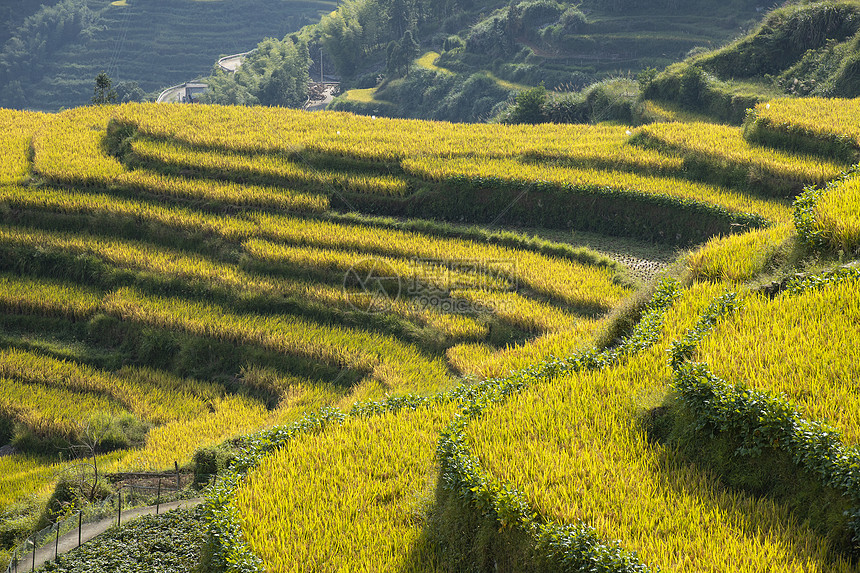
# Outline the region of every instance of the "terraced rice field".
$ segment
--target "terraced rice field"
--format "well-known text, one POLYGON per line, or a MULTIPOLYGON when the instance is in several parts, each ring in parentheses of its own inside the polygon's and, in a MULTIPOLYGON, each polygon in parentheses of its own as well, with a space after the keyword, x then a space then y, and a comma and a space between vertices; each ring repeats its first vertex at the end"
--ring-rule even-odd
MULTIPOLYGON (((854 176, 840 176, 850 165, 811 153, 775 151, 734 128, 681 123, 646 126, 470 126, 257 108, 132 105, 75 109, 53 115, 0 111, 3 163, 0 172, 0 443, 12 446, 0 460, 4 532, 25 537, 70 459, 58 456, 102 419, 115 433, 98 458, 105 471, 157 470, 192 464, 196 450, 214 445, 239 451, 231 471, 210 494, 211 570, 308 571, 588 570, 623 571, 857 571, 850 519, 815 521, 789 499, 736 484, 708 465, 691 461, 659 423, 712 431, 714 443, 753 443, 768 454, 747 459, 748 464, 807 464, 798 496, 813 482, 854 511, 856 443, 857 279, 849 268, 837 276, 825 271, 856 256, 854 176), (766 421, 777 409, 807 431, 818 450, 803 450, 802 438, 758 444, 762 429, 726 429, 680 408, 680 373, 700 361, 737 392, 760 392, 783 405, 754 414, 766 421), (820 186, 793 206, 790 200, 805 185, 820 186), (785 285, 799 271, 804 287, 785 285)), ((793 128, 825 146, 838 126, 812 130, 803 114, 793 128)), ((794 102, 775 101, 757 117, 793 117, 794 102)))

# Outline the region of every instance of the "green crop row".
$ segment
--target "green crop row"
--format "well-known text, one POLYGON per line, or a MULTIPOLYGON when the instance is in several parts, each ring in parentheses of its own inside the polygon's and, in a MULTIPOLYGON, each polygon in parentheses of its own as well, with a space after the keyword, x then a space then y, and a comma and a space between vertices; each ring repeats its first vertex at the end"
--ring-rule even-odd
POLYGON ((679 366, 673 381, 674 396, 693 414, 691 422, 697 432, 709 433, 712 438, 721 434, 729 436, 735 445, 734 454, 736 461, 743 460, 749 464, 761 463, 759 459, 768 450, 780 450, 789 456, 797 468, 807 471, 825 486, 835 489, 848 500, 852 507, 846 524, 851 536, 849 551, 855 553, 860 549, 860 450, 845 445, 839 432, 823 422, 807 420, 786 400, 739 385, 728 383, 712 374, 705 364, 687 363, 679 366))
POLYGON ((634 332, 615 349, 599 352, 589 351, 561 360, 550 359, 505 379, 491 380, 453 392, 464 404, 461 415, 443 432, 439 447, 442 482, 447 493, 459 504, 465 502, 469 512, 476 512, 493 527, 509 530, 513 538, 523 545, 520 549, 527 557, 504 556, 514 561, 505 565, 530 570, 546 570, 575 571, 588 569, 601 571, 634 572, 649 571, 635 555, 623 549, 619 544, 602 540, 595 530, 583 522, 565 525, 556 523, 539 514, 520 493, 486 473, 477 457, 471 452, 464 431, 470 421, 481 416, 488 407, 503 402, 513 395, 534 384, 551 380, 567 372, 600 369, 648 348, 659 338, 664 314, 678 296, 676 283, 666 281, 659 286, 634 332))

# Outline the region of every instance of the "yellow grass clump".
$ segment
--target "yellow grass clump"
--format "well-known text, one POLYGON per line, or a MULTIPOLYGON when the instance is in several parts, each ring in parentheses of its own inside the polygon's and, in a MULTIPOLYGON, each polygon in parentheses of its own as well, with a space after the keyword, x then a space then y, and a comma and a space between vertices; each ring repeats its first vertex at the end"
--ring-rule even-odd
POLYGON ((709 364, 716 375, 732 382, 777 395, 783 395, 796 404, 807 419, 828 421, 842 433, 845 442, 852 445, 860 444, 860 392, 856 383, 860 370, 856 349, 860 347, 860 280, 854 279, 797 294, 783 293, 773 299, 757 294, 747 297, 742 308, 730 317, 720 322, 709 336, 701 343, 695 359, 709 364))
POLYGON ((787 132, 793 131, 807 134, 827 140, 847 139, 856 148, 860 149, 860 101, 856 99, 832 98, 791 98, 785 97, 757 104, 755 108, 756 120, 768 126, 769 128, 787 132))
POLYGON ((30 162, 29 155, 31 142, 35 134, 53 118, 49 115, 41 113, 0 109, 0 159, 0 185, 18 183, 30 173, 30 162))
POLYGON ((635 134, 649 144, 661 146, 675 152, 708 162, 710 169, 717 173, 724 169, 742 168, 747 171, 750 184, 753 189, 758 181, 774 178, 793 186, 798 192, 804 185, 813 184, 819 185, 836 177, 848 166, 843 163, 771 149, 751 144, 744 138, 741 128, 700 122, 686 123, 673 122, 648 125, 638 129, 635 134))
POLYGON ((818 232, 826 243, 834 252, 840 250, 845 254, 855 254, 860 248, 860 177, 854 175, 844 181, 834 185, 826 190, 818 199, 814 207, 813 218, 814 231, 818 232))
POLYGON ((689 275, 698 280, 723 281, 737 283, 743 283, 766 271, 770 265, 775 264, 786 243, 794 234, 794 226, 788 222, 779 225, 735 235, 714 237, 687 257, 687 267, 689 275))
POLYGON ((347 419, 344 423, 317 434, 299 436, 262 462, 247 478, 236 494, 235 503, 247 543, 263 561, 265 570, 273 572, 336 571, 346 570, 428 573, 440 570, 434 563, 434 549, 422 534, 435 483, 435 451, 440 431, 456 414, 456 404, 448 403, 416 410, 347 419))

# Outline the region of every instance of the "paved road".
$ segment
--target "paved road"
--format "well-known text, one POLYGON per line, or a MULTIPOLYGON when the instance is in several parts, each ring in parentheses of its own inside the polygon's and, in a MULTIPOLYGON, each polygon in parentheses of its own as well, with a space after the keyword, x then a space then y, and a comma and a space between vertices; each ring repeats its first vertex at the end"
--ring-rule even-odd
MULTIPOLYGON (((81 543, 85 542, 103 533, 108 529, 116 524, 116 516, 95 522, 85 524, 81 530, 81 543)), ((78 547, 78 530, 75 529, 59 538, 57 554, 64 554, 78 547)), ((36 550, 35 563, 36 568, 55 558, 55 539, 53 539, 47 545, 36 550)), ((151 515, 156 513, 156 506, 147 506, 123 511, 121 515, 121 522, 123 523, 145 515, 151 515)), ((203 502, 201 498, 159 504, 159 514, 173 509, 193 507, 203 502)), ((18 566, 18 571, 23 572, 32 570, 33 564, 33 553, 29 552, 22 557, 18 566)), ((12 571, 16 571, 13 566, 12 571)))
POLYGON ((234 72, 240 67, 245 56, 251 52, 245 52, 245 53, 229 56, 222 58, 218 60, 218 65, 226 72, 234 72))
POLYGON ((184 89, 184 84, 180 86, 175 86, 164 91, 159 95, 156 101, 158 103, 173 103, 179 101, 180 94, 184 89))
POLYGON ((305 104, 306 105, 302 108, 307 111, 322 111, 333 101, 334 97, 333 93, 336 88, 335 86, 326 86, 324 93, 324 98, 321 100, 312 100, 305 104))

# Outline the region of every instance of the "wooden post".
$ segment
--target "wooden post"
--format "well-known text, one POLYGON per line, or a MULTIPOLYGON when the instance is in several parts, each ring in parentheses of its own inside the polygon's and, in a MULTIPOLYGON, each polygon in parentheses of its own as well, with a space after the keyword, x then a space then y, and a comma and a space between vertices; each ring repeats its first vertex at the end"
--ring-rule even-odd
POLYGON ((33 535, 33 539, 32 546, 33 544, 32 561, 32 567, 31 571, 35 571, 35 566, 36 544, 36 533, 34 533, 33 535))
POLYGON ((81 543, 82 522, 82 511, 79 511, 79 522, 78 543, 78 547, 80 547, 81 543))
POLYGON ((159 513, 160 502, 161 488, 161 477, 159 477, 158 482, 157 493, 156 514, 157 516, 159 513))
POLYGON ((176 460, 174 463, 175 464, 176 478, 176 491, 178 492, 180 489, 180 477, 178 463, 176 460))
POLYGON ((117 495, 118 503, 117 524, 118 528, 121 524, 121 512, 122 498, 121 489, 120 489, 117 495))
POLYGON ((56 526, 57 530, 55 540, 55 561, 57 560, 58 554, 58 545, 60 530, 60 524, 59 520, 56 524, 56 526))

